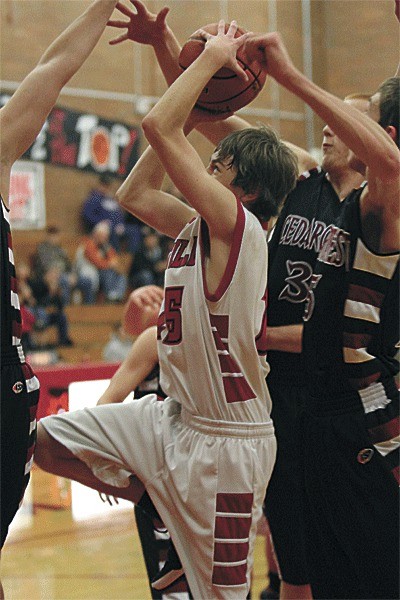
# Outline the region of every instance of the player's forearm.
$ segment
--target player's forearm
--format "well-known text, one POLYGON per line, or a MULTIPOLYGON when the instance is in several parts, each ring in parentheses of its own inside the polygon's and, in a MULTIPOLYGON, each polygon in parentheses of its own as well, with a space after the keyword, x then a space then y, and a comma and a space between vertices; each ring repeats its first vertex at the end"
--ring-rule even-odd
POLYGON ((159 65, 166 81, 169 86, 179 77, 182 71, 179 65, 179 58, 181 47, 173 31, 168 27, 166 27, 163 36, 152 44, 159 65))
POLYGON ((165 171, 157 155, 151 147, 148 147, 128 177, 116 193, 116 197, 121 206, 126 210, 154 229, 170 237, 175 238, 185 224, 193 218, 193 210, 175 197, 160 190, 165 171))
POLYGON ((353 107, 318 86, 294 68, 290 73, 278 80, 281 84, 309 105, 313 110, 357 156, 363 163, 382 179, 392 180, 399 176, 400 168, 397 147, 380 125, 353 107))
POLYGON ((144 374, 142 372, 138 372, 137 365, 139 359, 135 348, 133 344, 127 356, 111 379, 109 386, 99 400, 97 404, 122 403, 127 397, 139 384, 147 374, 145 369, 143 370, 144 374))
POLYGON ((129 383, 124 376, 124 372, 120 373, 117 372, 114 376, 109 385, 107 389, 100 398, 97 403, 97 405, 109 404, 114 403, 122 403, 125 399, 134 388, 129 386, 129 383))
POLYGON ((38 66, 42 67, 46 65, 51 65, 57 68, 59 77, 67 81, 79 68, 84 62, 95 46, 104 30, 118 0, 97 0, 89 6, 85 12, 81 15, 62 33, 57 38, 49 47, 43 55, 39 62, 38 66))
POLYGON ((223 66, 223 58, 214 53, 207 53, 206 49, 188 68, 181 76, 177 78, 171 86, 157 103, 156 105, 144 119, 142 125, 146 135, 152 144, 151 140, 162 138, 180 129, 183 131, 186 122, 202 90, 214 73, 223 66))
POLYGON ((293 325, 271 327, 267 327, 267 346, 268 350, 283 351, 281 352, 300 353, 302 350, 302 346, 303 324, 295 324, 293 325))
POLYGON ((146 200, 145 194, 149 190, 160 190, 165 174, 165 170, 157 155, 151 147, 149 146, 143 153, 139 160, 126 179, 116 193, 116 198, 122 207, 137 217, 146 222, 145 218, 147 214, 153 210, 146 200))

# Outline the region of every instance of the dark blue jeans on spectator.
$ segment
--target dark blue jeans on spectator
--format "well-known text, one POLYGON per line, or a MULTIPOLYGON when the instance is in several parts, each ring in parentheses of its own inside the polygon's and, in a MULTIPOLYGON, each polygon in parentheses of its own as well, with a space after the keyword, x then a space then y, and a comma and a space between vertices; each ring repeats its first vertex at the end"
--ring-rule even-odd
POLYGON ((122 301, 124 297, 127 287, 127 280, 126 276, 118 272, 113 269, 103 269, 99 271, 100 285, 100 289, 104 292, 106 299, 112 302, 118 301, 122 301))
POLYGON ((72 289, 79 289, 82 295, 82 299, 84 304, 94 304, 96 300, 96 292, 93 283, 91 279, 87 277, 79 275, 77 277, 77 282, 75 287, 71 289, 68 273, 62 273, 60 276, 60 285, 63 303, 65 305, 71 304, 71 295, 72 289))
POLYGON ((60 311, 48 313, 44 307, 36 306, 31 309, 36 319, 35 325, 38 330, 43 330, 52 325, 57 326, 58 336, 58 345, 70 345, 71 343, 69 336, 69 329, 67 317, 64 312, 60 311))

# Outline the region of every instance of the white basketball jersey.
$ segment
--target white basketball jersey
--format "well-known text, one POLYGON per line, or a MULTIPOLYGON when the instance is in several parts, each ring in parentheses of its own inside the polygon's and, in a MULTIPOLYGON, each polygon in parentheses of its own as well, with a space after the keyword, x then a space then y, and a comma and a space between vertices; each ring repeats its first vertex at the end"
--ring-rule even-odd
POLYGON ((199 216, 186 225, 176 240, 169 259, 165 280, 165 296, 159 319, 158 335, 161 370, 161 384, 167 395, 179 401, 191 414, 214 420, 251 423, 270 422, 271 403, 265 379, 269 369, 265 358, 267 259, 267 246, 263 230, 256 217, 238 202, 238 214, 228 264, 218 288, 213 295, 208 292, 205 276, 204 224, 199 216))

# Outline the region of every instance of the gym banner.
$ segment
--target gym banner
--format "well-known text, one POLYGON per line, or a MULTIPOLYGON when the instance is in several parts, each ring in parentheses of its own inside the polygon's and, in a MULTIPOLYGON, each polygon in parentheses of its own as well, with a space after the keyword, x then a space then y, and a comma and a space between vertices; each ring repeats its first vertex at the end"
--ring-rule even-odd
MULTIPOLYGON (((106 173, 116 177, 125 178, 138 159, 140 148, 140 128, 123 123, 104 119, 94 114, 79 112, 57 106, 52 110, 41 131, 33 144, 21 158, 29 160, 101 174, 106 173)), ((6 98, 3 94, 0 98, 0 104, 5 104, 6 98)))

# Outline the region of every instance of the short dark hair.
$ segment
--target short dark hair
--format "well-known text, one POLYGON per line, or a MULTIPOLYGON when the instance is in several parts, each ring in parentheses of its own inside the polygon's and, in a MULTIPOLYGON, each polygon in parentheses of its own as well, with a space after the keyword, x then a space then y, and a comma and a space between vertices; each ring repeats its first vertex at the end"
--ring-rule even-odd
POLYGON ((49 224, 46 228, 46 233, 49 235, 59 234, 60 233, 60 229, 58 225, 54 224, 49 224))
POLYGON ((379 106, 380 113, 379 124, 384 128, 391 126, 395 127, 397 133, 395 141, 399 148, 400 111, 400 77, 392 77, 385 80, 379 87, 377 91, 380 95, 379 106))
POLYGON ((272 128, 263 125, 257 128, 249 128, 234 132, 222 140, 216 148, 216 158, 220 161, 227 161, 228 167, 235 167, 237 173, 231 185, 242 188, 245 193, 250 194, 258 193, 258 197, 252 202, 245 206, 258 217, 267 220, 271 217, 277 215, 283 202, 288 194, 296 185, 298 167, 296 155, 287 147, 272 128))
POLYGON ((109 174, 105 173, 101 173, 99 177, 99 181, 102 185, 107 186, 108 186, 112 183, 113 179, 112 178, 109 174))

